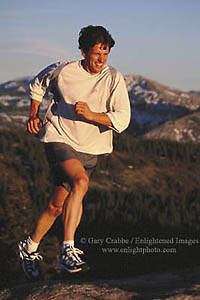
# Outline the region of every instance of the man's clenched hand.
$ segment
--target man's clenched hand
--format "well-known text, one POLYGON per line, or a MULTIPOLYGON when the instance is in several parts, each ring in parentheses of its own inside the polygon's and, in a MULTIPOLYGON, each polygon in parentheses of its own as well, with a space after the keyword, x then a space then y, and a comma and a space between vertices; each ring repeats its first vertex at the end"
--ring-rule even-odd
POLYGON ((38 134, 43 124, 41 119, 38 117, 30 117, 26 125, 27 131, 30 133, 38 134))
POLYGON ((90 109, 87 103, 86 102, 78 101, 77 103, 76 101, 75 108, 75 112, 79 115, 83 116, 86 120, 92 121, 93 119, 93 113, 90 109))
POLYGON ((99 124, 106 126, 112 127, 112 123, 109 117, 103 112, 104 113, 99 113, 91 111, 87 103, 86 102, 78 101, 75 105, 75 112, 79 115, 83 116, 86 120, 91 121, 94 123, 99 124))

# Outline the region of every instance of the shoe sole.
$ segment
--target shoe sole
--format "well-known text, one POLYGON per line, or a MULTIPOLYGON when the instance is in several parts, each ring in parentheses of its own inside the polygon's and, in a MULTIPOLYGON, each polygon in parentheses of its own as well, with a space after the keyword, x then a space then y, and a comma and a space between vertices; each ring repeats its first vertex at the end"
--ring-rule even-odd
POLYGON ((69 269, 67 268, 63 265, 59 263, 58 264, 58 269, 61 270, 68 271, 66 272, 72 273, 85 272, 89 270, 91 268, 87 265, 84 265, 81 267, 77 269, 69 269))

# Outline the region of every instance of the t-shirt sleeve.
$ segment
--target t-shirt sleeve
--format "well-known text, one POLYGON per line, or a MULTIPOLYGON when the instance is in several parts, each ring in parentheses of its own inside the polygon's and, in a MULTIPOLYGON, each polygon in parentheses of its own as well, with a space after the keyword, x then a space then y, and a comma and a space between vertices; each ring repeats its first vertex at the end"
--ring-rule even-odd
POLYGON ((52 64, 44 69, 37 75, 34 78, 30 83, 29 86, 29 94, 30 98, 41 102, 46 92, 50 85, 51 79, 51 77, 56 68, 62 63, 60 62, 52 64))
POLYGON ((110 103, 110 110, 106 113, 110 119, 112 123, 112 127, 111 128, 117 132, 120 133, 125 130, 128 126, 130 122, 131 112, 130 106, 130 102, 126 85, 123 77, 118 71, 115 80, 115 84, 113 90, 111 94, 110 103))

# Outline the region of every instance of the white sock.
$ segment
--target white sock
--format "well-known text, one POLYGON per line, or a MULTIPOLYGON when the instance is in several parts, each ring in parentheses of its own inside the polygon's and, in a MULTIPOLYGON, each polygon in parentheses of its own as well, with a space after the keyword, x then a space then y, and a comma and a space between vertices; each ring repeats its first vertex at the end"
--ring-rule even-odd
POLYGON ((30 235, 27 240, 26 250, 30 253, 35 252, 36 252, 39 245, 40 244, 35 242, 31 239, 30 235))
POLYGON ((63 241, 63 248, 64 248, 68 245, 72 246, 73 248, 74 246, 74 240, 65 240, 67 241, 63 241))

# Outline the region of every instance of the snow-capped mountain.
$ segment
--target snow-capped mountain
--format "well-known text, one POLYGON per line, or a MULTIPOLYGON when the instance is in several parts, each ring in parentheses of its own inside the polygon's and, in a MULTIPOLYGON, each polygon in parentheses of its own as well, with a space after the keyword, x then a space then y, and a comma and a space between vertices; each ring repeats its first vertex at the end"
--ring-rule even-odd
MULTIPOLYGON (((129 129, 137 136, 144 135, 165 123, 169 121, 174 121, 185 116, 189 116, 193 113, 198 112, 200 105, 200 91, 183 92, 177 89, 167 87, 156 82, 143 77, 139 75, 128 75, 124 76, 131 103, 132 113, 132 121, 129 129)), ((27 112, 30 105, 30 100, 28 96, 28 84, 32 78, 28 77, 25 77, 21 79, 10 81, 0 84, 0 114, 2 123, 9 123, 24 124, 27 118, 27 112)), ((48 105, 50 96, 46 95, 39 111, 44 112, 48 105)), ((157 134, 162 131, 156 130, 157 134)), ((148 135, 152 137, 151 134, 148 135)))
POLYGON ((191 93, 189 92, 184 92, 174 89, 168 87, 147 79, 138 75, 130 75, 125 77, 126 84, 128 90, 132 108, 132 117, 142 134, 152 129, 156 126, 161 124, 169 120, 176 120, 176 119, 189 114, 193 112, 198 111, 200 104, 200 95, 196 92, 191 93))

